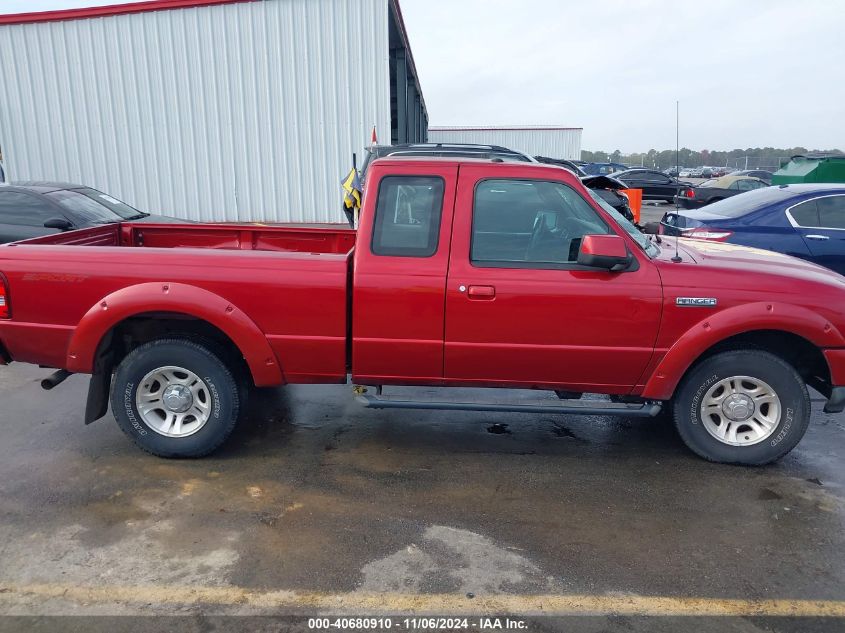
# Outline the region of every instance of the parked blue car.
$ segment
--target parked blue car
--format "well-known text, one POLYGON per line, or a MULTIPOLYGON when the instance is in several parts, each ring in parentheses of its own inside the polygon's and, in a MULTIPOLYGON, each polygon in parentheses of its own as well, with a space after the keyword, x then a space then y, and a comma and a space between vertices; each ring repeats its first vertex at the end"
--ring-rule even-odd
POLYGON ((801 258, 831 269, 845 275, 845 184, 790 184, 768 187, 747 192, 716 202, 697 210, 677 210, 666 213, 661 221, 660 230, 663 234, 726 242, 769 250, 801 258))

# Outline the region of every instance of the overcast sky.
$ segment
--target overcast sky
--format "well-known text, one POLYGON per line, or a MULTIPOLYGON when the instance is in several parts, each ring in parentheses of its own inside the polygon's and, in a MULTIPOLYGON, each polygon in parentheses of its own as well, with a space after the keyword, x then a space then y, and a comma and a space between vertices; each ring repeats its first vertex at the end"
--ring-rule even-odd
MULTIPOLYGON (((761 146, 845 149, 845 85, 842 64, 845 59, 845 2, 838 0, 694 0, 400 0, 432 125, 502 125, 547 124, 584 127, 582 146, 586 149, 630 152, 672 148, 675 144, 675 100, 680 100, 681 145, 695 149, 723 150, 761 146)), ((107 0, 0 0, 0 14, 108 4, 107 0)))

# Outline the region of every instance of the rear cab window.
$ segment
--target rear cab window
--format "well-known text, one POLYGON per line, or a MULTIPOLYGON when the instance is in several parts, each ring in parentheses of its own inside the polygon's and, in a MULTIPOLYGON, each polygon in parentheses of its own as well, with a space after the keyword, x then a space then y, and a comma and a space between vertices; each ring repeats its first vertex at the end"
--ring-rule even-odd
POLYGON ((373 255, 424 258, 433 256, 437 250, 440 231, 445 183, 440 176, 385 176, 379 183, 378 193, 371 245, 373 255))

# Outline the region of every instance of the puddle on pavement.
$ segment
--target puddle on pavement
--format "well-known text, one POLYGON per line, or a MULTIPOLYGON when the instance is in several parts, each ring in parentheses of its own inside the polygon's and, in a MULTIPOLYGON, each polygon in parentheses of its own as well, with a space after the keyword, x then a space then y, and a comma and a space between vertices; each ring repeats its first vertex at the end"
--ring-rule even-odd
POLYGON ((512 431, 508 428, 508 424, 501 424, 497 423, 487 427, 487 432, 493 434, 512 434, 512 431))
POLYGON ((508 548, 500 546, 486 536, 471 531, 445 526, 435 525, 427 528, 417 543, 412 543, 390 555, 366 564, 361 571, 363 578, 357 590, 367 592, 459 593, 470 594, 513 593, 538 593, 551 592, 562 589, 555 578, 545 573, 533 562, 508 548))

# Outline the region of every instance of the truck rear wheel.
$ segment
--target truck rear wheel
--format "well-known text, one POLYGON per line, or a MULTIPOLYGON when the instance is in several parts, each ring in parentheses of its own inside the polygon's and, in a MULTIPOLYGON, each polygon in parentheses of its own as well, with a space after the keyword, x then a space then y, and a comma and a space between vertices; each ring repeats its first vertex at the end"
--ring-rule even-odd
POLYGON ((689 372, 678 389, 674 405, 675 424, 682 439, 691 450, 710 461, 748 465, 761 465, 777 460, 795 447, 806 432, 810 416, 810 399, 805 384, 793 367, 777 356, 761 350, 739 350, 720 353, 706 359, 689 372))
POLYGON ((111 396, 112 411, 119 426, 143 450, 161 457, 198 457, 209 454, 221 445, 231 433, 237 421, 240 403, 237 382, 230 371, 217 355, 204 345, 184 339, 161 339, 140 346, 126 356, 117 369, 111 396))

